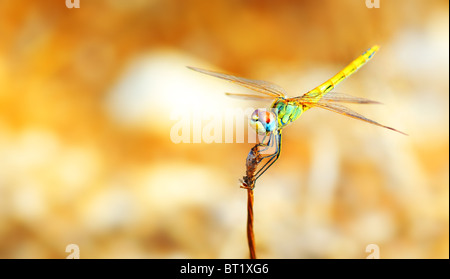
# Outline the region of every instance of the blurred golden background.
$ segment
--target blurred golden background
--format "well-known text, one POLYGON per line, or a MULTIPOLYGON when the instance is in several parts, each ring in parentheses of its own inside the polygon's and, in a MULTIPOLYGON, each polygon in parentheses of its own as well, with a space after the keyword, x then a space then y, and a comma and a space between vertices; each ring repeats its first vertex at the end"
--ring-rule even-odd
POLYGON ((247 258, 246 221, 246 191, 239 188, 239 180, 245 173, 245 158, 253 145, 249 143, 173 143, 170 138, 171 127, 177 122, 171 115, 182 109, 224 111, 228 108, 268 107, 270 103, 230 99, 223 92, 249 92, 244 89, 221 80, 191 71, 185 66, 194 66, 277 83, 285 88, 290 96, 298 96, 327 80, 372 45, 379 44, 381 48, 374 58, 358 72, 338 86, 335 91, 380 101, 385 105, 361 105, 352 108, 370 118, 410 134, 403 135, 329 112, 312 109, 285 130, 281 157, 258 181, 255 191, 255 223, 256 253, 259 258, 367 258, 366 245, 377 244, 381 258, 449 258, 449 6, 446 0, 380 1, 380 8, 367 8, 365 0, 283 1, 117 0, 80 0, 80 8, 68 9, 64 0, 2 0, 0 4, 0 224, 0 258, 66 258, 66 245, 78 244, 81 258, 247 258))

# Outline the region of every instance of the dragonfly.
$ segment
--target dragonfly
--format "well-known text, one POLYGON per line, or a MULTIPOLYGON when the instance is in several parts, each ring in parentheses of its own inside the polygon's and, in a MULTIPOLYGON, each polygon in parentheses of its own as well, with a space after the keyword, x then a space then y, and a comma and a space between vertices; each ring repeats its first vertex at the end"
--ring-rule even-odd
POLYGON ((342 105, 346 103, 363 104, 379 104, 379 102, 363 98, 335 92, 330 92, 340 83, 354 73, 369 61, 379 49, 379 45, 375 45, 367 50, 335 75, 329 79, 313 89, 300 96, 294 97, 288 97, 286 91, 281 87, 273 83, 267 81, 244 78, 208 70, 188 66, 189 69, 205 74, 229 81, 252 90, 256 93, 251 94, 229 93, 224 93, 230 96, 248 99, 261 99, 272 100, 271 111, 258 109, 253 112, 250 118, 250 126, 255 129, 257 133, 268 137, 267 144, 262 140, 261 146, 267 148, 274 145, 276 148, 274 152, 261 158, 262 159, 267 158, 267 162, 255 173, 255 181, 279 158, 281 151, 281 143, 282 129, 299 118, 306 111, 315 107, 324 109, 394 131, 406 135, 405 133, 391 127, 385 126, 358 113, 342 105))

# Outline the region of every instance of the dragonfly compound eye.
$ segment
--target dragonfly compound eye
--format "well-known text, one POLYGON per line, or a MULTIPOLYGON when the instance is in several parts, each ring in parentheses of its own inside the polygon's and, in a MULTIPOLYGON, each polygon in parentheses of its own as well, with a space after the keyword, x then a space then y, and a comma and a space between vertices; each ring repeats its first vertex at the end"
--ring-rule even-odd
POLYGON ((270 111, 257 109, 252 114, 250 120, 250 126, 259 134, 263 135, 269 132, 271 132, 276 129, 275 128, 277 123, 275 115, 271 112, 270 111))

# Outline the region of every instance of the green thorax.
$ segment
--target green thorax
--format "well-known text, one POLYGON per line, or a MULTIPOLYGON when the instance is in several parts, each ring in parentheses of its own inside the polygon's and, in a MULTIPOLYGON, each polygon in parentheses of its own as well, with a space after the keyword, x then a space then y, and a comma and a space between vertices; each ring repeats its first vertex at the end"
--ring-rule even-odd
POLYGON ((285 126, 294 121, 300 117, 304 110, 303 106, 295 100, 291 99, 287 99, 277 98, 272 105, 271 108, 273 108, 277 114, 278 124, 278 129, 284 128, 285 126))

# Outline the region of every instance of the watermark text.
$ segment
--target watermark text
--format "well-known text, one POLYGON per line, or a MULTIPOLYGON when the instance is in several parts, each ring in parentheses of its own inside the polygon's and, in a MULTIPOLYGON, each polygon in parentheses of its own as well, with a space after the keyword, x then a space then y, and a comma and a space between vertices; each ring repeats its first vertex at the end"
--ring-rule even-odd
POLYGON ((366 7, 370 9, 373 8, 380 8, 380 0, 365 0, 366 7))
POLYGON ((80 0, 66 0, 65 3, 67 8, 71 9, 74 8, 80 8, 80 0))

